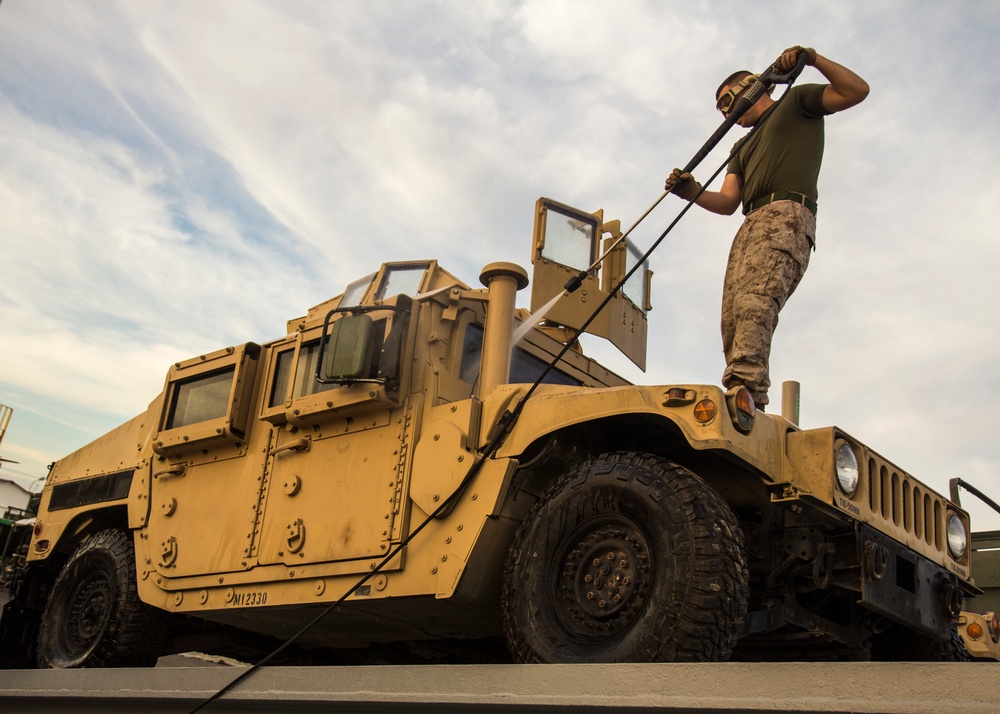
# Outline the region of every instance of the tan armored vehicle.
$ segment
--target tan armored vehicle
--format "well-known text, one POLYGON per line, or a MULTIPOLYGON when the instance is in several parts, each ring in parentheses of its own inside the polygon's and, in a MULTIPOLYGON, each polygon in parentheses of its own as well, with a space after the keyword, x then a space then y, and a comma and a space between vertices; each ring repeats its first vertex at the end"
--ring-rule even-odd
POLYGON ((166 652, 196 649, 255 658, 292 636, 301 661, 356 662, 466 661, 575 662, 878 658, 952 659, 965 655, 955 633, 964 593, 973 593, 966 512, 836 426, 802 431, 791 418, 755 412, 748 392, 693 384, 632 386, 568 343, 602 300, 608 305, 585 329, 612 342, 641 367, 645 361, 649 274, 643 265, 618 293, 611 288, 639 262, 638 253, 624 240, 599 261, 602 242, 620 235, 618 223, 541 198, 537 206, 530 313, 515 308, 515 293, 529 283, 526 271, 512 264, 490 264, 479 277, 486 288, 472 288, 433 262, 388 263, 288 324, 287 335, 269 342, 244 344, 178 362, 169 368, 162 393, 137 417, 54 464, 45 487, 25 569, 19 572, 0 624, 0 645, 9 666, 63 667, 147 665, 166 652), (578 290, 564 294, 566 281, 597 262, 578 290))

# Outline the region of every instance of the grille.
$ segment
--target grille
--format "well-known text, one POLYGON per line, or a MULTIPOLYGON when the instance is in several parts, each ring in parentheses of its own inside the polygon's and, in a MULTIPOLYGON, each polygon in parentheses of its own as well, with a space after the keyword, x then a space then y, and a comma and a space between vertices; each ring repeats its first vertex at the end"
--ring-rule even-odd
POLYGON ((128 496, 134 469, 90 478, 76 480, 54 486, 49 505, 49 510, 62 510, 92 504, 123 499, 128 496))
POLYGON ((868 461, 868 489, 869 507, 873 513, 903 530, 913 538, 937 550, 944 550, 944 522, 946 510, 942 497, 927 488, 908 475, 887 462, 871 457, 868 461))

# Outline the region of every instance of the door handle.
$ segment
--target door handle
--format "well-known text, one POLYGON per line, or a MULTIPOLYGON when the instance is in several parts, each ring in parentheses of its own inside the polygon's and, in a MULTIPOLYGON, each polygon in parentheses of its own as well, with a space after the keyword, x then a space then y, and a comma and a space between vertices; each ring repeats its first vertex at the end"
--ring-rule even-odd
POLYGON ((154 479, 162 478, 164 480, 171 477, 183 477, 186 472, 186 463, 179 463, 171 466, 163 470, 153 474, 154 479))
POLYGON ((272 450, 271 455, 273 456, 281 452, 291 450, 301 452, 308 452, 311 446, 311 440, 307 438, 303 437, 290 443, 272 450))

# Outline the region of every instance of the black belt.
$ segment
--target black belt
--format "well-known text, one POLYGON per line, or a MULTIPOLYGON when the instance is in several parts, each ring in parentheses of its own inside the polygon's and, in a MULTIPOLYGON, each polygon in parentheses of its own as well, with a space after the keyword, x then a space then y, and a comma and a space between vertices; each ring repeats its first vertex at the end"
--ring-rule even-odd
POLYGON ((787 191, 777 192, 754 199, 744 206, 744 215, 763 207, 775 201, 785 200, 789 200, 803 205, 815 215, 817 212, 817 203, 814 199, 799 193, 787 191))

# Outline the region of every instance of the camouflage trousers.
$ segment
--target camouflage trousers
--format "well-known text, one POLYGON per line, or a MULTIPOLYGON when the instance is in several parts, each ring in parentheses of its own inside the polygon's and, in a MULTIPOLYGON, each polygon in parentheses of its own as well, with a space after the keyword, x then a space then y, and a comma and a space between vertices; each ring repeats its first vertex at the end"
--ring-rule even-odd
POLYGON ((770 347, 779 312, 798 285, 808 265, 811 249, 815 244, 815 215, 802 205, 786 200, 773 202, 747 215, 733 242, 728 261, 723 292, 721 325, 726 366, 722 381, 726 389, 743 384, 751 393, 759 409, 768 403, 770 347))

